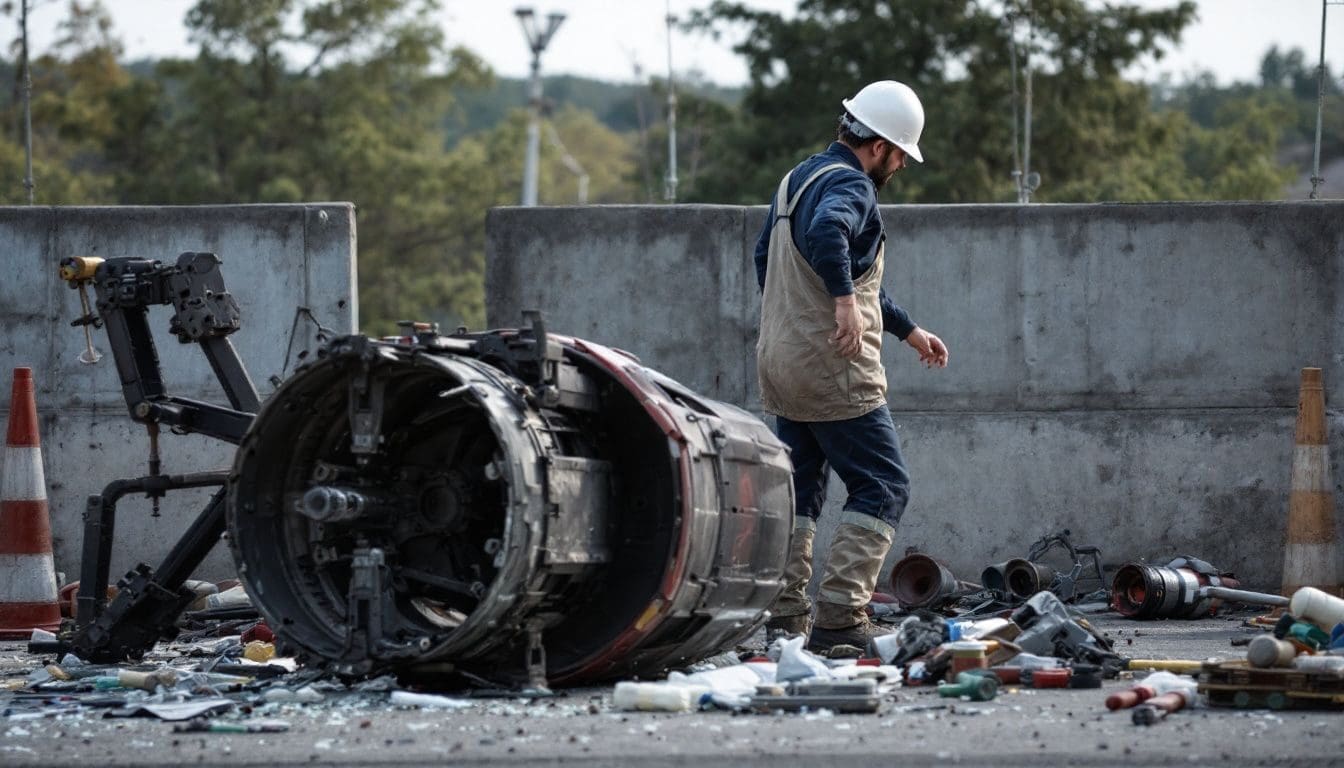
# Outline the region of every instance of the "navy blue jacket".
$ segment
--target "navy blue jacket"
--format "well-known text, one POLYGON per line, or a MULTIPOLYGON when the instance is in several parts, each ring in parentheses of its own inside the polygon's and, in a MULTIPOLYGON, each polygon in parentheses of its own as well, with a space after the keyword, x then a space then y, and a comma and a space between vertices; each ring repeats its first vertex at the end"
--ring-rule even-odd
MULTIPOLYGON (((790 179, 788 194, 790 199, 805 180, 822 167, 839 162, 850 165, 855 171, 837 170, 823 175, 805 191, 794 211, 791 223, 794 243, 833 296, 852 295, 854 278, 863 275, 873 265, 879 247, 885 238, 874 185, 864 172, 860 161, 850 148, 837 140, 826 151, 812 156, 798 165, 790 179)), ((908 314, 880 290, 879 297, 884 330, 904 340, 915 327, 908 314)), ((774 198, 755 250, 755 261, 759 287, 764 288, 770 236, 776 217, 774 198)))

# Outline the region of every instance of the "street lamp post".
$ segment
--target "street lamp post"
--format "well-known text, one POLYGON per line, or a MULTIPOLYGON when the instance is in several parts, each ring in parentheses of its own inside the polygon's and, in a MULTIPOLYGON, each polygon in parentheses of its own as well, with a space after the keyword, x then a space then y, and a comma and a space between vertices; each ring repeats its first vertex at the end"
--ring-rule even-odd
POLYGON ((562 13, 549 13, 543 26, 531 7, 520 7, 515 9, 532 53, 529 93, 530 118, 528 128, 522 197, 520 202, 524 206, 536 206, 538 201, 537 185, 540 135, 540 122, 542 110, 542 83, 540 71, 540 57, 565 17, 562 13))
POLYGON ((21 0, 21 64, 23 76, 22 81, 25 153, 25 171, 24 184, 28 204, 33 205, 35 185, 32 167, 32 137, 31 104, 32 82, 30 64, 28 32, 29 0, 21 0))
POLYGON ((1309 197, 1313 200, 1319 199, 1319 187, 1325 180, 1320 174, 1320 155, 1322 132, 1322 117, 1325 95, 1325 81, 1327 74, 1325 67, 1325 55, 1327 12, 1329 5, 1344 5, 1340 0, 1322 0, 1320 56, 1318 66, 1318 77, 1317 112, 1315 134, 1313 149, 1313 167, 1311 179, 1311 190, 1309 197))
POLYGON ((670 0, 668 0, 666 17, 667 31, 667 59, 668 71, 667 82, 668 164, 665 180, 665 195, 668 203, 676 203, 677 191, 676 116, 677 104, 672 57, 672 38, 676 17, 670 12, 670 0))

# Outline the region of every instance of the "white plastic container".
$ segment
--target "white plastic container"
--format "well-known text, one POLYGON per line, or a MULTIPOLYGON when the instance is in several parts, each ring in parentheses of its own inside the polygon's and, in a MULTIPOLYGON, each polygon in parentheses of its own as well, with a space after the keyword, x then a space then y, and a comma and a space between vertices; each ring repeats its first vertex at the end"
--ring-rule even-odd
POLYGON ((679 712, 688 711, 698 706, 701 689, 690 686, 662 683, 640 682, 618 682, 615 687, 613 698, 614 708, 621 710, 679 712))
POLYGON ((1344 657, 1324 655, 1304 655, 1296 657, 1293 663, 1293 668, 1304 671, 1322 672, 1326 671, 1344 675, 1344 657))
POLYGON ((990 618, 970 622, 966 621, 956 622, 961 625, 961 639, 967 639, 980 638, 1005 626, 1010 622, 1006 619, 1000 618, 990 618))
POLYGON ((1002 666, 1019 667, 1023 669, 1051 669, 1064 666, 1064 660, 1053 657, 1046 657, 1025 652, 1017 654, 1002 666))
POLYGON ((205 596, 204 603, 206 609, 215 609, 245 607, 251 606, 251 601, 243 587, 239 585, 218 593, 205 596))
MULTIPOLYGON (((473 703, 469 700, 438 695, 417 693, 401 690, 396 690, 391 692, 389 700, 392 705, 397 706, 427 708, 442 708, 457 709, 471 707, 473 703)), ((296 692, 296 701, 306 701, 310 700, 297 695, 306 690, 312 690, 306 687, 296 692)))
POLYGON ((668 681, 682 681, 686 684, 702 687, 717 693, 732 695, 752 694, 757 684, 776 682, 777 678, 765 679, 762 674, 765 669, 758 671, 757 667, 766 667, 758 664, 739 664, 695 673, 682 677, 675 673, 668 674, 668 681))
POLYGON ((1344 600, 1313 587, 1302 587, 1295 592, 1290 600, 1289 611, 1292 615, 1302 620, 1310 621, 1329 633, 1336 624, 1344 622, 1344 600))

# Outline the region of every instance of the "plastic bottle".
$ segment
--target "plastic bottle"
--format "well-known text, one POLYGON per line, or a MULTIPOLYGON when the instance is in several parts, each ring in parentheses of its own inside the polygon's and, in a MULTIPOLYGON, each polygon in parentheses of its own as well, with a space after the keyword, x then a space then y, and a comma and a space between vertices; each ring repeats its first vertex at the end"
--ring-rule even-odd
POLYGON ((961 638, 970 639, 980 638, 1008 625, 1008 620, 1001 618, 990 618, 973 621, 962 621, 954 622, 961 625, 961 638))
POLYGON ((396 690, 391 692, 389 699, 391 704, 395 706, 408 706, 424 708, 466 708, 473 705, 470 700, 437 695, 417 693, 401 690, 396 690))
POLYGON ((752 694, 757 684, 764 682, 775 682, 775 679, 764 679, 760 673, 768 666, 761 664, 740 664, 698 672, 682 677, 674 673, 669 675, 669 681, 681 681, 692 686, 698 686, 709 689, 716 693, 732 695, 752 694))
POLYGON ((1321 672, 1333 672, 1337 673, 1344 672, 1344 657, 1324 655, 1300 655, 1292 661, 1292 666, 1296 669, 1304 671, 1321 672))
POLYGON ((699 696, 693 702, 692 697, 695 690, 690 686, 662 683, 636 682, 618 682, 615 687, 613 698, 614 708, 622 710, 680 712, 692 710, 693 703, 698 706, 699 696))
POLYGON ((1329 643, 1329 637, 1326 633, 1313 623, 1308 621, 1300 621, 1293 624, 1289 629, 1286 636, 1287 640, 1313 652, 1328 647, 1329 643))
POLYGON ((160 686, 171 687, 177 683, 177 674, 172 670, 166 668, 155 672, 141 672, 130 670, 118 670, 116 676, 101 676, 94 678, 95 690, 108 690, 120 688, 129 688, 155 692, 160 686))
MULTIPOLYGON (((310 685, 306 685, 296 689, 292 689, 277 686, 267 689, 263 695, 264 700, 268 702, 291 703, 316 703, 324 700, 324 694, 310 685)), ((394 697, 392 704, 405 703, 410 704, 410 702, 398 702, 394 697)), ((418 706, 433 706, 435 705, 423 704, 418 706)), ((422 694, 408 694, 413 696, 417 696, 422 694)))
POLYGON ((1300 619, 1307 620, 1327 630, 1344 621, 1344 600, 1314 587, 1302 587, 1293 594, 1289 606, 1289 612, 1300 619))
POLYGON ((1060 659, 1052 657, 1045 657, 1023 652, 1015 656, 1006 666, 1014 666, 1024 669, 1048 669, 1063 666, 1064 662, 1060 659))
POLYGON ((230 588, 218 593, 205 596, 204 603, 206 609, 213 609, 247 607, 251 606, 251 601, 241 585, 230 588))
POLYGON ((953 642, 960 641, 963 637, 964 633, 969 626, 971 622, 957 621, 946 621, 947 637, 949 642, 953 642))
POLYGON ((958 674, 956 682, 940 684, 937 689, 940 697, 967 697, 973 701, 990 701, 998 694, 999 682, 995 676, 970 673, 958 674))

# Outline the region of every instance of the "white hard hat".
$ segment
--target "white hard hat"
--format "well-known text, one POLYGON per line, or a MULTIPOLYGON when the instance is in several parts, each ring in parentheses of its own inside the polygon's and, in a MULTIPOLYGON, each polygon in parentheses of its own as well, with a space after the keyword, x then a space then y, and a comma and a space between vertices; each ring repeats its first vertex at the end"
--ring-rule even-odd
POLYGON ((860 90, 853 98, 843 100, 843 106, 853 117, 878 135, 899 147, 917 162, 924 162, 918 146, 925 120, 922 104, 913 90, 904 84, 896 81, 885 80, 871 83, 860 90))

